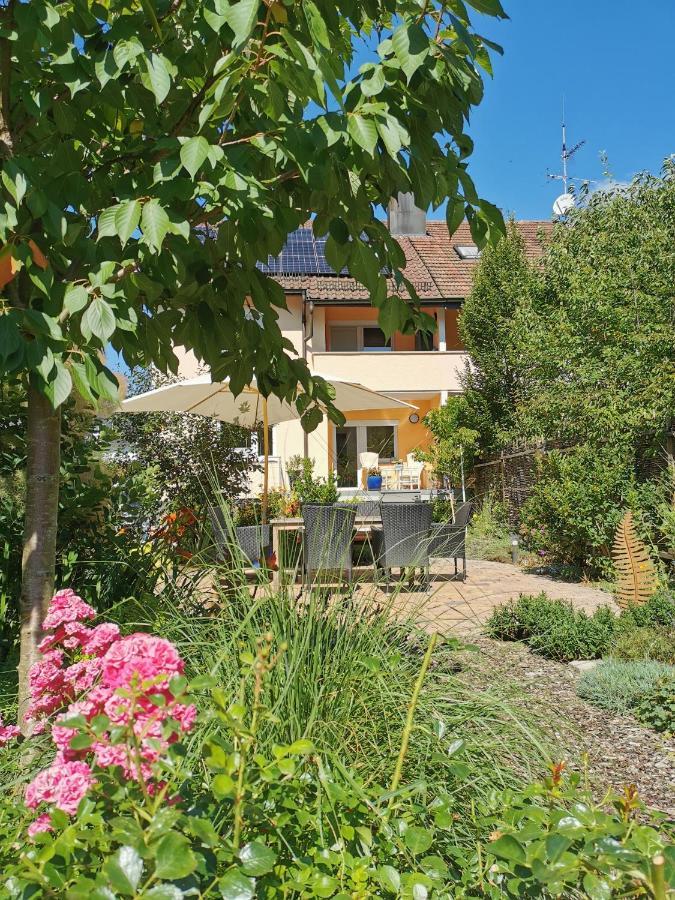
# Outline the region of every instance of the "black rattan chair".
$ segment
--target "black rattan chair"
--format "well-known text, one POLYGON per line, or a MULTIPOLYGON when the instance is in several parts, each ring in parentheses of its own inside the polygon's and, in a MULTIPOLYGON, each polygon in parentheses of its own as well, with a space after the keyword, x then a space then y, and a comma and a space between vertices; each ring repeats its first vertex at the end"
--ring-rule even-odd
POLYGON ((420 502, 389 502, 381 505, 382 530, 373 532, 372 539, 376 570, 383 572, 390 581, 392 568, 421 568, 424 572, 427 586, 429 582, 429 534, 432 521, 432 504, 420 502))
POLYGON ((431 558, 453 559, 455 577, 458 573, 458 560, 462 559, 462 581, 466 580, 467 573, 466 550, 466 538, 467 528, 473 512, 473 503, 465 502, 459 506, 455 512, 455 517, 452 523, 436 523, 432 526, 429 553, 431 558))
POLYGON ((241 555, 240 563, 248 567, 264 564, 265 550, 270 547, 270 525, 241 526, 233 528, 231 533, 226 523, 223 511, 220 507, 210 505, 208 512, 213 534, 215 545, 220 556, 225 559, 231 559, 238 551, 241 555), (237 543, 233 545, 232 531, 237 543))
POLYGON ((339 571, 341 576, 345 575, 350 582, 352 572, 351 543, 356 515, 356 505, 352 504, 333 505, 311 504, 303 504, 302 515, 304 525, 303 558, 303 569, 308 581, 314 575, 324 572, 332 572, 339 571))

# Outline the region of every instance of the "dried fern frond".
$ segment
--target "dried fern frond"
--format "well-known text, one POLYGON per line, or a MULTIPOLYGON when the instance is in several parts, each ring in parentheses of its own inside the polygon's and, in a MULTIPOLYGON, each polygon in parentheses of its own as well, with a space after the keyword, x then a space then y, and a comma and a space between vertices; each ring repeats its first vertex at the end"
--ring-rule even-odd
POLYGON ((637 535, 631 511, 627 511, 617 529, 612 554, 617 576, 616 597, 617 605, 624 610, 631 603, 639 605, 643 604, 656 592, 658 585, 657 573, 645 544, 637 535))

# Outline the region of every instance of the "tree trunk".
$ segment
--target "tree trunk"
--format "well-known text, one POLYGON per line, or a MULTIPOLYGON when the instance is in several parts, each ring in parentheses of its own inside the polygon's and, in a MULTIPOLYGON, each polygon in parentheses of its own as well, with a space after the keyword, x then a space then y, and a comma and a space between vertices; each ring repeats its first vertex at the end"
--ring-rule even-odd
POLYGON ((54 410, 49 401, 37 388, 32 377, 28 389, 26 501, 24 540, 22 564, 21 623, 21 638, 19 672, 19 722, 26 731, 25 715, 29 698, 28 675, 31 666, 39 657, 37 646, 42 636, 42 623, 54 590, 60 459, 61 409, 54 410))

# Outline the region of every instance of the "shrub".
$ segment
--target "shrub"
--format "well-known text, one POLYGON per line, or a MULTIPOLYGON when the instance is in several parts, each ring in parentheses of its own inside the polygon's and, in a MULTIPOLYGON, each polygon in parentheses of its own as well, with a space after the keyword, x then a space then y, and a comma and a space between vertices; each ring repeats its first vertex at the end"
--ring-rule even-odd
POLYGON ((675 628, 655 625, 627 630, 618 634, 611 647, 611 656, 620 660, 654 660, 675 665, 675 628))
POLYGON ((496 607, 486 624, 486 631, 490 636, 504 640, 523 640, 535 651, 548 658, 563 662, 581 658, 592 659, 601 657, 610 645, 615 625, 615 617, 609 607, 600 607, 590 618, 583 610, 576 610, 570 602, 550 598, 544 593, 534 596, 522 595, 515 601, 496 607))
POLYGON ((652 626, 666 626, 675 627, 675 601, 672 594, 667 591, 663 590, 653 595, 646 603, 639 605, 631 604, 619 615, 618 630, 629 630, 633 628, 652 626))
POLYGON ((621 714, 629 712, 638 700, 655 688, 661 678, 675 675, 675 669, 663 663, 653 661, 623 662, 608 660, 581 675, 577 684, 577 692, 579 696, 602 708, 621 714))
MULTIPOLYGON (((0 850, 6 895, 19 900, 32 896, 170 898, 336 897, 396 895, 405 897, 454 896, 458 898, 587 894, 600 897, 654 893, 659 874, 650 864, 656 852, 673 859, 665 838, 650 824, 636 820, 641 806, 633 790, 615 800, 616 812, 606 812, 579 785, 578 775, 567 780, 560 763, 542 783, 492 794, 489 810, 473 812, 478 837, 466 847, 457 839, 461 823, 453 793, 440 792, 430 796, 419 780, 399 786, 400 765, 385 786, 366 784, 342 764, 329 765, 309 740, 302 738, 286 745, 260 741, 276 718, 268 703, 269 678, 281 665, 287 650, 269 634, 256 641, 255 652, 241 652, 239 685, 230 693, 213 676, 200 677, 188 688, 177 649, 166 640, 146 634, 122 638, 108 622, 91 629, 85 623, 94 611, 71 593, 55 596, 48 617, 45 653, 62 653, 33 671, 34 700, 59 699, 71 704, 66 719, 50 720, 51 738, 61 750, 52 767, 34 776, 25 794, 28 806, 47 806, 27 830, 27 814, 7 789, 0 795, 0 850), (193 715, 190 700, 201 704, 205 739, 190 735, 193 715), (93 663, 101 678, 94 686, 78 679, 93 663), (79 649, 86 656, 63 669, 63 658, 79 649), (187 744, 198 740, 197 765, 192 764, 187 744)), ((400 764, 418 707, 411 700, 408 722, 393 751, 400 764)), ((462 740, 455 740, 446 755, 462 755, 462 740)))
POLYGON ((616 529, 622 515, 633 480, 629 465, 619 452, 599 450, 580 445, 566 452, 555 450, 541 457, 537 466, 537 478, 521 512, 524 536, 528 539, 528 548, 537 551, 542 550, 552 555, 557 561, 582 568, 592 575, 612 576, 611 549, 616 529))
POLYGON ((637 719, 643 724, 658 732, 675 733, 675 672, 671 668, 671 673, 662 679, 650 690, 644 693, 636 702, 633 711, 637 719))

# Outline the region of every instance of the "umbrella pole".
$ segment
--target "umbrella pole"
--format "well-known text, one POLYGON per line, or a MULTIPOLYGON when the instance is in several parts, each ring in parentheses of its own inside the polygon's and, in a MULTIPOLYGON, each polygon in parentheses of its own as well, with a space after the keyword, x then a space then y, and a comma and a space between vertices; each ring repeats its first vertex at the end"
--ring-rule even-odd
POLYGON ((266 397, 263 397, 263 451, 264 455, 263 472, 263 491, 261 515, 262 524, 267 524, 268 499, 269 485, 269 432, 268 409, 268 402, 266 397))

